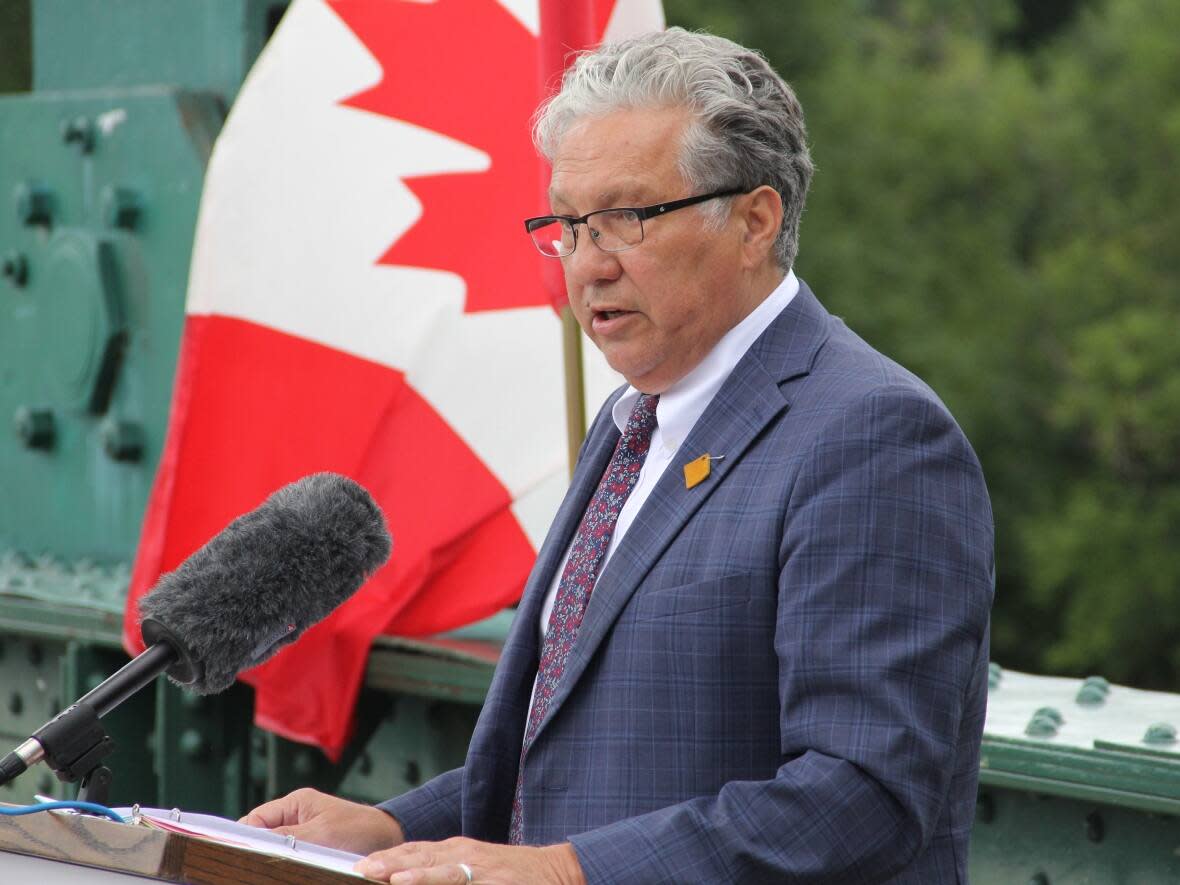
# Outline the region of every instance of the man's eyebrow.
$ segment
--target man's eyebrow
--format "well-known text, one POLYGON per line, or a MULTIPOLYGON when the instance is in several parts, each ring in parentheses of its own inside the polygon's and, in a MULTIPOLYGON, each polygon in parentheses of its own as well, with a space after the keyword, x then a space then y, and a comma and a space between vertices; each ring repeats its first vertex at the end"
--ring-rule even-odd
MULTIPOLYGON (((624 198, 624 194, 640 194, 645 192, 644 188, 637 184, 630 184, 620 187, 614 187, 599 193, 595 200, 595 208, 587 210, 588 212, 614 208, 621 206, 632 206, 643 205, 643 199, 638 199, 634 196, 624 198)), ((569 206, 558 193, 551 190, 547 193, 549 202, 553 214, 563 214, 575 217, 581 214, 572 209, 567 212, 559 212, 555 207, 559 204, 569 206)))
POLYGON ((652 193, 650 186, 638 181, 629 181, 601 193, 598 198, 601 208, 628 207, 642 205, 649 201, 647 196, 652 193))
POLYGON ((551 212, 554 214, 571 214, 568 212, 560 212, 557 208, 560 204, 568 208, 569 204, 564 201, 560 194, 550 189, 547 193, 547 197, 551 212))
POLYGON ((596 206, 599 208, 610 208, 614 206, 619 198, 620 190, 617 186, 608 190, 600 192, 596 197, 596 206))

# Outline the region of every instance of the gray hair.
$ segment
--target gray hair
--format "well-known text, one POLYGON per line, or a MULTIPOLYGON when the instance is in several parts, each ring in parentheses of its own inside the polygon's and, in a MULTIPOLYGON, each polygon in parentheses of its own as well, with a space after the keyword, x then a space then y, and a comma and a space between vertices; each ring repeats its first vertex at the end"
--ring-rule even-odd
MULTIPOLYGON (((775 259, 784 271, 793 265, 798 249, 798 230, 813 167, 809 154, 802 109, 794 93, 761 54, 720 37, 675 27, 612 44, 579 55, 563 76, 560 91, 540 107, 534 120, 533 139, 541 154, 552 161, 562 138, 579 120, 620 110, 685 106, 693 113, 694 121, 686 130, 679 165, 686 183, 700 191, 733 187, 748 191, 765 184, 774 188, 781 196, 785 215, 775 245, 775 259)), ((730 200, 706 204, 720 223, 728 213, 730 200)))

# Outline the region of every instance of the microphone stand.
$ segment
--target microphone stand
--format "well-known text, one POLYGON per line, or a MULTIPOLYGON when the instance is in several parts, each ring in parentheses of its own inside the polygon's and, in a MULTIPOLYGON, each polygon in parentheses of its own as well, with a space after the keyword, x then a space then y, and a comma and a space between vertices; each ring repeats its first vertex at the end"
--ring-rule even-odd
POLYGON ((78 799, 106 805, 114 773, 101 761, 115 750, 115 744, 100 721, 101 717, 152 681, 181 656, 172 644, 162 641, 150 646, 113 675, 44 725, 0 763, 0 784, 6 783, 34 764, 44 760, 63 783, 81 782, 78 799))

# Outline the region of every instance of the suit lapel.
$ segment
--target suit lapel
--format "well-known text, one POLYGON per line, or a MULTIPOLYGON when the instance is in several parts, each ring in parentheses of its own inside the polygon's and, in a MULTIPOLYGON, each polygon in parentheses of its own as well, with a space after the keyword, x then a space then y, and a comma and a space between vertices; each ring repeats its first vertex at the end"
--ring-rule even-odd
MULTIPOLYGON (((604 637, 668 545, 738 463, 752 442, 789 404, 778 383, 808 372, 827 333, 831 319, 802 282, 799 293, 739 362, 698 421, 650 495, 605 568, 594 589, 560 683, 536 739, 572 691, 604 637), (683 464, 705 453, 726 456, 714 463, 708 480, 690 489, 684 487, 683 464)), ((614 443, 613 439, 594 469, 595 480, 602 474, 614 443)), ((577 524, 574 518, 557 555, 558 563, 577 524)), ((579 496, 578 519, 593 489, 593 484, 579 496)), ((544 572, 551 581, 554 563, 544 572)))

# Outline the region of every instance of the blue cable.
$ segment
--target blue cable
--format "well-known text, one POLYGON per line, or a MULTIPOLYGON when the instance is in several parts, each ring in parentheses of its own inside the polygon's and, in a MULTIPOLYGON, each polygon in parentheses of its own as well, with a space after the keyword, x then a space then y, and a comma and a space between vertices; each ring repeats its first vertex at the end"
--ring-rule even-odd
POLYGON ((125 819, 109 807, 95 803, 76 801, 54 801, 25 806, 11 808, 0 806, 0 814, 7 816, 17 816, 59 809, 71 809, 107 817, 118 823, 126 823, 125 819))

